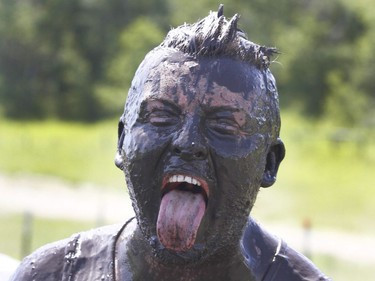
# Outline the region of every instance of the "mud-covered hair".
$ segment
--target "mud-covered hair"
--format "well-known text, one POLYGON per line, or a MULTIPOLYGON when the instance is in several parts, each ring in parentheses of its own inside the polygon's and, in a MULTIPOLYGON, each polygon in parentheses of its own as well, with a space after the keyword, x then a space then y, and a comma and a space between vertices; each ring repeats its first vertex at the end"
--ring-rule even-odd
POLYGON ((217 12, 212 12, 205 18, 193 24, 184 24, 174 29, 170 30, 160 47, 174 48, 184 53, 197 57, 227 57, 247 62, 256 66, 260 69, 265 69, 269 66, 271 56, 278 51, 274 48, 261 46, 248 40, 246 34, 237 27, 239 17, 237 13, 230 19, 226 19, 223 14, 223 5, 220 5, 217 12))

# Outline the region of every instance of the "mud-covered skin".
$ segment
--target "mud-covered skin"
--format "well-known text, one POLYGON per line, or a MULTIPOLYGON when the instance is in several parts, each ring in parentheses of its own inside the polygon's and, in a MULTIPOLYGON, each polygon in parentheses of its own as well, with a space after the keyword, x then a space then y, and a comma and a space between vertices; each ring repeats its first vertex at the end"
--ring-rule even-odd
MULTIPOLYGON (((264 78, 265 72, 245 63, 226 58, 211 59, 207 58, 195 59, 176 51, 167 49, 159 49, 148 55, 137 72, 129 93, 124 118, 124 137, 121 154, 123 154, 126 177, 128 186, 142 234, 159 258, 169 263, 196 263, 207 259, 220 261, 225 253, 233 253, 233 248, 237 248, 245 224, 263 179, 271 174, 275 177, 277 166, 265 172, 268 152, 279 146, 283 152, 282 144, 277 138, 274 127, 276 122, 273 112, 271 97, 267 90, 267 82, 264 78), (184 174, 204 178, 209 186, 209 198, 206 212, 202 220, 194 247, 187 251, 177 253, 165 249, 158 239, 156 233, 156 224, 161 198, 162 177, 169 174, 184 174)), ((282 159, 277 155, 276 166, 282 159)))
POLYGON ((119 264, 118 271, 119 280, 129 280, 168 281, 172 280, 189 281, 215 281, 219 280, 238 281, 251 281, 256 280, 253 276, 250 270, 243 261, 244 259, 239 250, 235 254, 236 256, 231 255, 232 259, 228 262, 224 255, 216 262, 204 262, 197 264, 193 263, 181 264, 167 264, 158 259, 156 259, 150 251, 151 250, 146 241, 141 238, 141 234, 137 230, 134 237, 127 243, 122 243, 118 251, 119 264))

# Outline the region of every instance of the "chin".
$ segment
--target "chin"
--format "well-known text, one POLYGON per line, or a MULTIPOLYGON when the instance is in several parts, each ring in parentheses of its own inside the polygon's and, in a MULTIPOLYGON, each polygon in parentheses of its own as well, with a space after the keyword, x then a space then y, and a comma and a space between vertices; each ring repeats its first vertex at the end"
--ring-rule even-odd
MULTIPOLYGON (((158 259, 163 263, 167 265, 172 264, 176 265, 197 264, 202 263, 208 259, 207 253, 208 253, 207 249, 202 245, 198 244, 193 246, 191 249, 179 252, 178 252, 165 248, 158 240, 154 246, 153 244, 153 252, 158 259)), ((154 244, 154 241, 150 242, 154 244)))

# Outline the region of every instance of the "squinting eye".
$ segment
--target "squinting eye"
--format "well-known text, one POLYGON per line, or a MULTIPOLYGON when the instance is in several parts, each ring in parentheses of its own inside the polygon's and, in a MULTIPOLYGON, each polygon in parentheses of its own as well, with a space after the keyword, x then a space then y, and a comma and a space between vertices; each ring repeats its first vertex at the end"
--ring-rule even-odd
POLYGON ((208 124, 209 128, 221 134, 225 134, 230 135, 238 134, 240 129, 238 123, 231 119, 227 118, 216 118, 214 119, 210 119, 208 120, 208 124))
POLYGON ((155 126, 169 126, 177 123, 178 121, 178 117, 174 114, 170 112, 163 110, 155 110, 149 114, 148 119, 151 124, 155 126))

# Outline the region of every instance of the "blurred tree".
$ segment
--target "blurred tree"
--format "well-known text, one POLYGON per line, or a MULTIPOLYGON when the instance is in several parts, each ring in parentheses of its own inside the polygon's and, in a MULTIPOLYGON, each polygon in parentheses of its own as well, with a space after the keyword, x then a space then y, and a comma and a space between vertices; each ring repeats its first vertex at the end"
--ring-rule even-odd
MULTIPOLYGON (((250 39, 260 44, 275 46, 280 50, 281 55, 274 58, 277 63, 270 65, 277 78, 282 106, 299 107, 306 114, 317 117, 327 116, 342 124, 351 125, 370 119, 374 106, 375 80, 369 77, 374 77, 375 69, 374 59, 375 43, 375 30, 374 9, 368 0, 361 0, 357 2, 346 0, 319 1, 307 0, 255 0, 250 2, 242 0, 223 1, 225 5, 225 14, 230 18, 236 11, 241 15, 240 26, 248 35, 250 39)), ((197 7, 188 7, 184 10, 175 0, 169 0, 174 4, 175 10, 184 12, 197 7)), ((204 6, 213 5, 211 0, 206 0, 204 6)), ((188 16, 194 13, 187 11, 188 16)), ((215 6, 210 7, 215 10, 215 6)))
POLYGON ((334 0, 329 2, 317 1, 312 1, 301 11, 301 15, 296 24, 291 30, 292 36, 279 40, 283 43, 282 47, 288 52, 286 55, 291 57, 286 60, 285 67, 285 76, 281 75, 284 80, 281 80, 280 88, 288 103, 297 103, 301 104, 305 112, 314 116, 319 116, 324 113, 325 106, 328 96, 330 95, 332 72, 339 72, 344 79, 350 75, 352 67, 356 63, 356 58, 351 51, 355 48, 358 41, 364 33, 366 27, 360 16, 354 11, 350 9, 339 1, 334 0))
POLYGON ((363 33, 353 46, 347 51, 352 58, 349 75, 344 75, 339 72, 333 74, 332 84, 334 84, 336 79, 340 79, 340 82, 344 85, 344 89, 332 86, 329 95, 329 103, 327 103, 327 116, 336 119, 343 125, 359 125, 371 128, 375 128, 375 116, 374 112, 375 104, 375 47, 375 12, 372 0, 363 0, 353 1, 345 0, 345 3, 360 16, 366 27, 363 33), (330 111, 337 112, 335 117, 330 111), (335 105, 335 110, 331 108, 335 105))
MULTIPOLYGON (((178 0, 133 1, 125 0, 48 0, 22 0, 14 1, 0 0, 0 108, 0 114, 15 118, 43 118, 51 116, 68 119, 93 120, 119 112, 134 71, 144 54, 162 39, 170 25, 176 26, 184 22, 192 22, 207 15, 207 10, 216 10, 219 4, 212 0, 201 0, 187 4, 178 0)), ((330 116, 343 123, 354 124, 370 119, 374 104, 375 80, 375 9, 369 0, 332 0, 328 2, 320 0, 254 0, 250 2, 243 0, 223 0, 226 16, 230 17, 237 12, 242 16, 238 26, 248 34, 250 39, 261 44, 277 47, 282 53, 271 67, 277 77, 282 106, 298 106, 313 117, 330 116)))
POLYGON ((118 38, 121 31, 139 15, 152 19, 154 24, 165 27, 165 23, 167 10, 163 0, 151 1, 135 1, 114 0, 104 1, 94 0, 90 1, 82 0, 52 0, 48 1, 34 0, 24 0, 14 1, 0 0, 0 76, 0 98, 3 113, 8 117, 17 118, 42 118, 53 116, 64 119, 93 120, 103 117, 102 103, 94 93, 97 85, 102 83, 107 77, 106 72, 108 63, 120 48, 118 38))
POLYGON ((148 52, 160 43, 165 35, 163 31, 154 24, 150 19, 143 17, 138 17, 135 21, 126 27, 121 33, 119 37, 119 48, 117 52, 109 63, 106 73, 107 75, 103 83, 97 87, 95 93, 97 98, 100 102, 103 115, 107 115, 113 112, 121 113, 123 109, 123 105, 126 98, 126 94, 137 67, 143 59, 147 52, 148 52))
POLYGON ((28 2, 19 3, 15 1, 0 1, 0 75, 1 79, 0 90, 0 98, 2 110, 7 116, 14 117, 20 116, 25 118, 28 112, 38 117, 42 116, 41 112, 43 107, 43 103, 49 103, 45 99, 37 103, 33 101, 40 90, 40 84, 35 81, 35 74, 37 70, 39 62, 44 59, 33 40, 35 33, 34 25, 35 19, 39 15, 29 13, 32 8, 28 2), (24 89, 28 89, 28 94, 24 95, 24 89))

